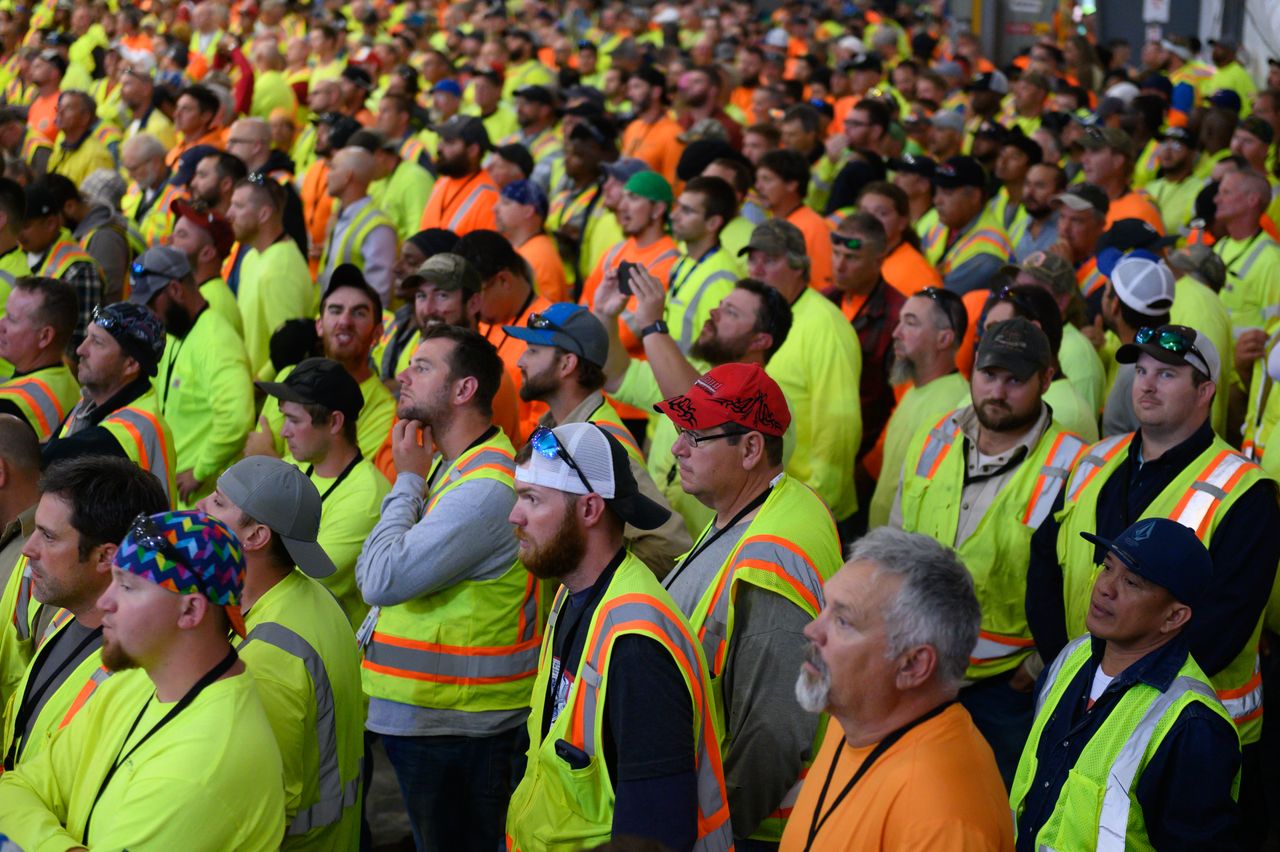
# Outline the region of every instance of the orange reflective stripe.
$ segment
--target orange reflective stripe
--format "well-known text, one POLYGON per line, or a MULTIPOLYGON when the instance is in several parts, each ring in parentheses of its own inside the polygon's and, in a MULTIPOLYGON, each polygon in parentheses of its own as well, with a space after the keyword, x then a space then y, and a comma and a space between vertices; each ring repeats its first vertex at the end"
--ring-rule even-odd
POLYGON ((1097 474, 1116 454, 1128 446, 1132 439, 1134 432, 1105 439, 1092 447, 1088 453, 1079 461, 1075 474, 1068 483, 1068 493, 1066 499, 1074 502, 1097 474), (1099 447, 1103 448, 1102 454, 1098 456, 1095 452, 1099 447))
POLYGON ((1063 432, 1059 434, 1046 458, 1046 462, 1038 474, 1036 482, 1022 520, 1024 525, 1037 527, 1047 514, 1042 503, 1042 497, 1048 497, 1048 503, 1052 504, 1057 492, 1065 482, 1072 468, 1087 449, 1087 445, 1072 433, 1063 432), (1071 458, 1060 457, 1066 443, 1065 450, 1070 453, 1071 458), (1053 491, 1051 497, 1047 492, 1047 488, 1053 491), (1073 453, 1071 449, 1073 444, 1076 445, 1073 453))
POLYGON ((17 396, 26 403, 27 410, 38 420, 37 429, 39 439, 43 440, 51 434, 51 427, 41 408, 40 404, 31 393, 20 385, 13 385, 5 388, 0 388, 0 396, 9 395, 17 396))
POLYGON ((1169 518, 1184 524, 1195 531, 1202 542, 1206 537, 1216 511, 1225 498, 1227 492, 1247 473, 1256 468, 1254 464, 1231 448, 1219 453, 1204 470, 1190 488, 1185 491, 1169 518), (1193 501, 1206 504, 1198 507, 1195 511, 1187 512, 1193 501), (1231 471, 1224 481, 1219 482, 1223 470, 1231 471))
POLYGON ((72 720, 100 685, 110 677, 111 672, 103 665, 97 669, 81 689, 58 725, 59 729, 66 727, 72 720))

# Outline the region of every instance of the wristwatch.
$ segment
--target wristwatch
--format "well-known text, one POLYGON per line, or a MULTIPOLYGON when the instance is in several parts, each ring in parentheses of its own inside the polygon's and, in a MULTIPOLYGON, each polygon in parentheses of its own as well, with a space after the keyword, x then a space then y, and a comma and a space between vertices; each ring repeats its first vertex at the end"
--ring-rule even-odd
POLYGON ((660 319, 652 324, 642 329, 639 336, 642 340, 653 333, 669 334, 669 329, 667 323, 660 319))

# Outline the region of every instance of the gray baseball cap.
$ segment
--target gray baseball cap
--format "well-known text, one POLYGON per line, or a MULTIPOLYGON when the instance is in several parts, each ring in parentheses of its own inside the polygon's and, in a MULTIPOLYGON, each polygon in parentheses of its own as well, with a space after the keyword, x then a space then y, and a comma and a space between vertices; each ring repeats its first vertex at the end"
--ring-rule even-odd
POLYGON ((127 301, 146 306, 155 295, 172 281, 184 278, 192 272, 187 256, 182 251, 170 246, 157 246, 147 250, 135 260, 131 267, 131 290, 127 301))
POLYGON ((403 287, 416 287, 426 283, 432 284, 443 290, 450 291, 461 289, 468 295, 481 292, 483 283, 478 272, 473 265, 462 256, 447 251, 430 257, 405 279, 403 287))
POLYGON ((322 509, 322 500, 314 484, 299 468, 282 460, 264 456, 250 456, 231 466, 218 478, 217 488, 247 515, 264 524, 281 537, 286 549, 295 562, 308 576, 319 579, 332 575, 336 570, 334 563, 317 541, 322 509))
POLYGON ((544 312, 531 314, 526 326, 503 325, 503 330, 510 336, 535 345, 546 346, 557 346, 603 368, 607 360, 609 347, 609 337, 602 323, 585 307, 573 303, 563 302, 551 305, 544 312))

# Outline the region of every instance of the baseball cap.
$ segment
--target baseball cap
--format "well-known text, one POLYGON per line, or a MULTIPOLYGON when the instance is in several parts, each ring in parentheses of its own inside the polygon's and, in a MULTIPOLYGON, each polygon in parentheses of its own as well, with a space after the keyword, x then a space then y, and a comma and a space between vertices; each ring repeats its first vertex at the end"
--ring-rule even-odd
POLYGON ((1179 325, 1165 325, 1158 328, 1140 328, 1134 342, 1120 346, 1116 353, 1116 362, 1124 364, 1135 363, 1143 352, 1163 363, 1179 366, 1188 365, 1207 375, 1215 384, 1219 382, 1221 362, 1216 348, 1206 335, 1194 329, 1179 325))
POLYGON ((902 172, 914 174, 932 179, 937 166, 936 162, 932 158, 905 153, 901 157, 888 159, 888 165, 889 169, 896 172, 902 172))
POLYGON ((532 102, 551 106, 555 106, 555 96, 549 88, 545 86, 535 84, 516 89, 514 93, 514 97, 526 100, 532 102))
POLYGON ((266 394, 279 400, 305 405, 319 405, 342 413, 348 422, 356 421, 364 405, 363 394, 358 383, 339 362, 327 358, 313 357, 301 361, 279 382, 256 381, 255 386, 266 394))
POLYGON ((747 255, 751 250, 757 250, 771 256, 789 255, 793 258, 803 258, 809 261, 803 234, 798 227, 784 219, 768 219, 755 226, 746 246, 739 250, 739 256, 747 255))
POLYGON ((966 88, 968 92, 976 92, 987 91, 1000 94, 1007 94, 1009 90, 1009 82, 1005 74, 999 71, 992 71, 977 75, 966 88))
POLYGON ((198 165, 205 157, 219 153, 219 149, 211 145, 202 144, 191 147, 180 154, 169 183, 177 187, 187 187, 193 178, 198 165))
POLYGON ((59 214, 61 206, 55 193, 42 181, 37 181, 25 187, 25 208, 24 219, 29 220, 59 214))
POLYGON ((852 57, 841 66, 841 70, 846 72, 851 71, 883 71, 883 64, 879 56, 873 53, 861 53, 852 57))
POLYGON ((1026 156, 1032 165, 1042 162, 1044 155, 1043 149, 1039 143, 1024 133, 1020 127, 1015 126, 1005 137, 1002 144, 1016 148, 1026 156))
POLYGON ((1238 114, 1242 106, 1242 102, 1239 94, 1232 90, 1228 89, 1219 89, 1210 95, 1207 100, 1211 106, 1229 111, 1234 114, 1238 114))
POLYGON ((671 186, 667 180, 655 171, 645 170, 632 175, 626 182, 624 190, 634 195, 656 202, 671 203, 674 198, 671 186))
POLYGON ((331 273, 327 284, 322 294, 321 304, 327 301, 330 295, 341 288, 350 288, 358 290, 365 294, 373 304, 375 320, 380 320, 383 307, 381 295, 367 281, 361 268, 351 263, 344 263, 338 265, 331 273))
POLYGON ((1048 338, 1038 326, 1023 317, 1016 317, 987 327, 981 339, 975 361, 975 369, 981 370, 996 367, 1006 369, 1019 380, 1024 380, 1052 365, 1052 354, 1048 338))
POLYGON ((1265 145, 1269 146, 1274 140, 1274 129, 1271 124, 1261 117, 1256 115, 1250 115, 1239 122, 1238 128, 1254 136, 1265 145))
POLYGON ((361 129, 361 125, 351 117, 339 113, 329 112, 319 117, 318 122, 329 128, 329 144, 335 149, 345 147, 348 141, 353 134, 361 129))
POLYGON ((1158 133, 1158 138, 1162 141, 1174 142, 1193 149, 1198 148, 1198 138, 1185 127, 1168 127, 1158 133))
POLYGON ((1176 272, 1191 276, 1215 291, 1219 291, 1224 286, 1226 278, 1226 269, 1221 257, 1214 252, 1211 247, 1203 244, 1193 244, 1170 254, 1167 260, 1168 265, 1176 272))
POLYGON ((1160 92, 1164 97, 1169 98, 1172 96, 1173 86, 1169 78, 1161 74, 1156 73, 1144 76, 1140 82, 1140 88, 1144 90, 1152 90, 1160 92))
POLYGON ((1173 304, 1175 292, 1175 279, 1168 267, 1148 252, 1128 254, 1115 263, 1108 275, 1117 298, 1128 307, 1146 316, 1160 316, 1166 314, 1173 304))
POLYGON ((936 128, 960 132, 964 132, 964 117, 959 113, 952 110, 940 110, 933 114, 929 121, 932 126, 936 128))
POLYGON ((603 163, 601 167, 606 176, 624 184, 634 175, 644 171, 649 170, 649 166, 643 161, 636 158, 629 158, 623 157, 611 163, 603 163))
POLYGON ((946 189, 965 187, 984 188, 986 181, 986 174, 981 165, 975 158, 967 156, 955 156, 948 159, 936 167, 933 177, 933 181, 936 187, 946 189))
POLYGON ((602 323, 585 307, 574 303, 563 302, 552 305, 540 313, 531 313, 525 326, 504 325, 503 330, 510 336, 538 346, 557 346, 603 368, 608 358, 609 342, 608 335, 602 323))
POLYGON ((341 77, 367 92, 373 90, 373 81, 371 76, 366 69, 358 65, 349 65, 345 67, 341 73, 341 77))
POLYGON ((1147 221, 1135 218, 1117 219, 1099 238, 1094 249, 1098 254, 1109 248, 1115 248, 1122 252, 1126 252, 1136 249, 1157 249, 1175 244, 1179 238, 1178 234, 1162 235, 1147 221))
POLYGON ((1109 148, 1131 158, 1133 146, 1132 140, 1128 133, 1121 129, 1117 128, 1097 126, 1089 126, 1080 140, 1081 146, 1087 150, 1096 150, 1109 148))
POLYGON ((539 216, 543 217, 547 215, 549 204, 545 191, 536 183, 530 180, 525 179, 514 181, 501 189, 500 196, 516 203, 533 207, 539 216))
POLYGON ((618 517, 635 528, 646 530, 658 528, 670 518, 670 511, 642 494, 631 470, 627 452, 617 440, 594 423, 580 422, 560 425, 552 429, 541 427, 535 430, 530 440, 533 451, 528 460, 515 469, 516 482, 546 487, 572 494, 597 493, 618 517))
POLYGON ((455 115, 434 129, 442 139, 460 139, 466 143, 480 145, 483 150, 489 150, 491 145, 488 133, 481 120, 473 116, 455 115))
POLYGON ((212 603, 224 607, 234 630, 240 637, 246 634, 240 603, 243 587, 245 564, 241 544, 233 532, 222 522, 199 511, 171 511, 149 515, 142 513, 135 520, 116 551, 113 562, 116 567, 180 595, 201 594, 212 603))
POLYGON ((479 293, 482 288, 482 281, 479 273, 472 264, 460 255, 450 252, 439 252, 429 257, 412 273, 403 281, 404 287, 417 287, 424 283, 430 283, 443 290, 450 291, 461 289, 469 294, 479 293))
POLYGON ((1077 286, 1076 276, 1071 263, 1059 255, 1050 252, 1038 251, 1027 256, 1022 264, 1010 264, 1003 267, 1000 273, 1014 277, 1021 273, 1028 274, 1047 284, 1054 293, 1064 293, 1073 292, 1077 286))
POLYGON ((1178 602, 1195 607, 1212 580, 1213 564, 1210 554, 1192 529, 1168 518, 1147 518, 1135 522, 1113 541, 1089 532, 1080 532, 1081 537, 1115 555, 1128 570, 1166 589, 1178 602))
POLYGON ((1098 213, 1104 215, 1108 212, 1110 202, 1106 192, 1096 185, 1085 183, 1080 183, 1072 186, 1053 198, 1053 202, 1058 202, 1075 211, 1093 210, 1098 213))
POLYGON ((723 124, 715 118, 704 118, 696 121, 686 130, 677 135, 677 140, 686 145, 696 141, 707 139, 728 139, 728 134, 723 124))
POLYGON ((259 455, 245 458, 228 468, 217 480, 217 488, 245 514, 265 525, 280 537, 288 554, 305 574, 316 579, 330 576, 337 570, 333 561, 317 542, 323 502, 313 481, 296 466, 277 458, 259 455))
POLYGON ((92 314, 91 322, 109 333, 127 355, 137 361, 146 375, 154 376, 164 351, 166 340, 164 327, 158 317, 145 307, 131 302, 118 302, 96 307, 92 314))
POLYGON ((131 264, 131 290, 127 301, 139 305, 147 305, 156 294, 174 280, 178 280, 190 275, 192 271, 187 257, 185 253, 171 246, 161 246, 149 248, 131 264))
POLYGON ((198 210, 186 199, 175 199, 171 204, 171 211, 180 219, 187 219, 195 226, 209 234, 219 256, 224 257, 229 254, 235 241, 234 232, 228 220, 214 210, 198 210))
POLYGON ((446 95, 451 95, 454 97, 462 97, 462 88, 455 79, 450 79, 446 78, 435 83, 435 86, 431 87, 431 93, 442 92, 446 95))
POLYGON ((717 366, 696 380, 687 392, 656 403, 654 410, 667 415, 679 429, 706 429, 731 423, 778 438, 784 435, 791 421, 790 411, 784 395, 777 383, 757 364, 732 363, 717 366))
POLYGON ((494 149, 495 155, 517 166, 526 177, 532 174, 535 165, 532 156, 524 145, 517 143, 511 143, 499 146, 494 149))

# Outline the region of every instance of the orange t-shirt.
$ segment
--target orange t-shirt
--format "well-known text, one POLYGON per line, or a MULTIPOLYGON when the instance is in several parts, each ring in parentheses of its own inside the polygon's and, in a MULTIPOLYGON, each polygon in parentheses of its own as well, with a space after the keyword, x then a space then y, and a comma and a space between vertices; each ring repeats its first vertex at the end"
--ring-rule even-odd
POLYGON ((939 288, 943 286, 942 277, 935 267, 916 249, 904 240, 883 260, 881 272, 885 280, 898 291, 908 298, 920 290, 930 286, 939 288))
MULTIPOLYGON (((547 299, 536 294, 514 322, 489 324, 480 323, 479 332, 495 346, 503 362, 506 372, 517 395, 522 383, 522 377, 518 365, 518 361, 528 346, 525 342, 509 335, 503 329, 501 325, 526 326, 530 314, 543 312, 553 304, 547 299)), ((539 419, 548 409, 545 403, 538 401, 527 401, 517 398, 519 440, 512 441, 518 447, 524 443, 537 425, 539 419)), ((495 398, 495 423, 497 419, 498 402, 495 398)))
POLYGON ((225 150, 225 128, 215 128, 209 130, 201 137, 192 141, 182 141, 166 154, 166 164, 172 168, 176 165, 179 159, 184 152, 198 145, 209 145, 221 150, 225 150))
POLYGON ((60 92, 54 92, 49 95, 38 97, 28 106, 28 124, 32 129, 46 137, 51 142, 55 141, 59 131, 55 121, 57 105, 60 92))
POLYGON ((833 285, 833 252, 830 227, 823 217, 805 205, 802 205, 786 217, 787 221, 799 228, 804 236, 807 252, 810 259, 810 286, 821 291, 833 285))
POLYGON ((482 170, 464 178, 440 177, 437 181, 420 220, 419 229, 440 228, 451 230, 460 236, 475 230, 496 230, 496 222, 493 210, 499 196, 497 185, 486 171, 482 170))
POLYGON ((991 291, 987 289, 978 289, 965 294, 962 298, 967 313, 968 325, 956 358, 957 369, 967 378, 971 376, 976 357, 976 342, 977 328, 983 307, 991 295, 991 291))
POLYGON ((780 844, 780 852, 799 852, 805 848, 812 825, 825 818, 810 847, 825 852, 861 852, 865 850, 928 850, 932 852, 970 852, 974 850, 1014 850, 1014 841, 1007 794, 989 747, 963 707, 954 703, 938 715, 916 726, 881 755, 837 806, 837 798, 875 747, 849 747, 840 724, 832 719, 821 748, 792 811, 780 844), (819 794, 835 760, 834 770, 821 811, 817 815, 819 794))
POLYGON ((1110 202, 1105 224, 1106 228, 1110 228, 1119 219, 1134 218, 1142 220, 1152 225, 1160 235, 1165 235, 1165 230, 1162 218, 1156 206, 1145 193, 1131 191, 1120 198, 1110 202))
POLYGON ((847 292, 842 295, 840 306, 845 318, 852 322, 861 308, 865 303, 867 296, 866 294, 860 294, 847 292))
POLYGON ((568 301, 570 297, 569 288, 564 272, 564 266, 554 241, 546 233, 537 233, 517 248, 518 253, 528 262, 533 271, 535 288, 539 294, 554 303, 568 301))
MULTIPOLYGON (((327 184, 327 177, 329 170, 329 161, 321 158, 315 161, 304 174, 300 194, 305 226, 312 247, 323 246, 327 243, 329 221, 337 205, 338 201, 328 195, 327 184)), ((317 276, 319 269, 319 256, 308 258, 308 263, 313 279, 317 276)))
POLYGON ((650 124, 638 118, 632 121, 624 132, 622 140, 622 156, 640 159, 674 186, 676 182, 676 166, 685 146, 676 138, 683 131, 679 123, 664 114, 650 124))

